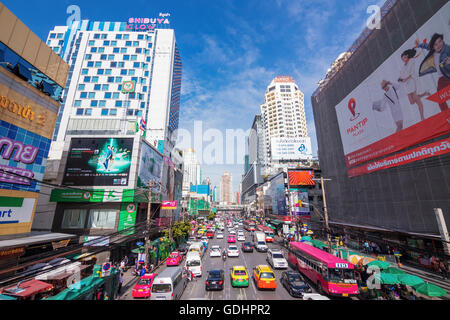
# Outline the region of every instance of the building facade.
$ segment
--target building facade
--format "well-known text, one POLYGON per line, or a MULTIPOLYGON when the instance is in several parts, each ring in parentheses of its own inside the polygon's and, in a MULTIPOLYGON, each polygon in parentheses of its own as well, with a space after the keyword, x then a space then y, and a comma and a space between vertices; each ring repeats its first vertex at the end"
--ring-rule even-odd
POLYGON ((183 189, 183 197, 187 196, 190 191, 190 185, 199 185, 201 182, 201 177, 200 164, 197 160, 195 152, 193 148, 189 148, 184 151, 184 166, 183 189))
POLYGON ((233 203, 232 182, 232 175, 226 171, 222 174, 220 185, 220 202, 226 204, 231 204, 233 203))
POLYGON ((448 230, 450 221, 449 157, 448 148, 442 149, 436 146, 447 146, 450 132, 448 95, 439 95, 447 89, 438 83, 444 83, 446 68, 444 64, 438 66, 429 61, 430 40, 442 38, 448 44, 450 37, 448 22, 450 3, 444 0, 416 1, 397 0, 385 2, 380 30, 365 30, 350 49, 351 56, 322 82, 311 98, 317 132, 319 160, 323 176, 332 180, 325 183, 327 204, 331 225, 335 228, 343 228, 347 234, 359 233, 377 242, 389 242, 405 247, 404 257, 417 261, 421 253, 442 251, 440 228, 434 209, 441 208, 448 230), (404 75, 404 63, 401 59, 403 53, 412 48, 415 53, 411 61, 412 83, 418 94, 429 91, 421 100, 423 110, 421 115, 420 104, 411 104, 407 96, 409 88, 400 80, 404 75), (395 96, 396 89, 399 97, 391 104, 390 99, 395 96))

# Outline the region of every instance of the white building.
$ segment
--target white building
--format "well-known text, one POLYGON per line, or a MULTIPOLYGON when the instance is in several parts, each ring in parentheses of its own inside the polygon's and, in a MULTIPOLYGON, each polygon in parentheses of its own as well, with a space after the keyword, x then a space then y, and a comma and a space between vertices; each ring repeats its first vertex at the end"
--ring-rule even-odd
POLYGON ((201 182, 201 173, 200 164, 197 160, 195 152, 193 148, 189 148, 184 151, 183 157, 184 159, 184 164, 183 187, 183 197, 187 196, 190 190, 190 185, 199 185, 201 182))
MULTIPOLYGON (((47 44, 70 64, 69 76, 64 96, 64 102, 60 108, 49 158, 57 159, 61 158, 65 141, 71 136, 122 135, 136 135, 136 126, 143 119, 146 124, 146 140, 169 157, 176 138, 173 134, 178 125, 181 79, 181 61, 177 46, 173 29, 167 29, 169 21, 163 19, 152 29, 134 31, 129 29, 142 24, 129 24, 138 19, 130 18, 128 22, 96 22, 87 20, 75 21, 69 26, 57 26, 49 33, 47 44), (135 81, 135 89, 133 93, 122 93, 122 85, 124 81, 135 81)), ((157 19, 146 19, 152 24, 157 19)))
MULTIPOLYGON (((265 150, 263 152, 265 168, 264 174, 269 174, 278 168, 271 156, 271 142, 272 138, 295 138, 308 136, 304 103, 304 95, 301 91, 293 78, 289 76, 276 76, 266 89, 264 102, 261 106, 261 116, 264 129, 265 150)), ((254 150, 251 154, 255 154, 254 150)), ((252 159, 256 157, 253 155, 252 159)))
POLYGON ((220 199, 221 203, 228 204, 232 204, 234 200, 234 196, 232 190, 232 175, 226 171, 222 175, 220 183, 220 199))

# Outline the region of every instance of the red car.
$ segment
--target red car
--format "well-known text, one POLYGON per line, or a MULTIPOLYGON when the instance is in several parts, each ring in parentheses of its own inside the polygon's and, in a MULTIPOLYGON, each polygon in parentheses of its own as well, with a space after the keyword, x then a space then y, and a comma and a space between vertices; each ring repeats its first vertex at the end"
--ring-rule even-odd
POLYGON ((179 252, 175 251, 170 254, 166 261, 166 266, 178 266, 181 262, 183 259, 183 255, 179 252))
POLYGON ((214 232, 212 231, 207 231, 206 236, 208 238, 213 238, 214 236, 214 232))
POLYGON ((151 295, 151 289, 153 282, 154 278, 158 275, 155 273, 151 274, 147 274, 141 277, 138 283, 133 287, 132 292, 132 297, 135 298, 149 298, 151 295))

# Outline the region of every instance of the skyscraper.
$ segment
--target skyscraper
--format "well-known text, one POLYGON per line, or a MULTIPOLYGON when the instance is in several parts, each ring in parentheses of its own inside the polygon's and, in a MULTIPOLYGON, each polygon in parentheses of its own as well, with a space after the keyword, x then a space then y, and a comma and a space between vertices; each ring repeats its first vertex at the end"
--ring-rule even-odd
MULTIPOLYGON (((271 144, 273 138, 292 138, 307 137, 307 128, 304 104, 304 95, 300 90, 294 79, 289 76, 276 76, 267 88, 265 95, 265 100, 261 107, 261 116, 265 131, 265 144, 264 161, 267 165, 272 163, 271 144)), ((266 169, 266 174, 270 171, 270 167, 266 169)))
POLYGON ((67 87, 64 93, 64 101, 57 118, 50 157, 59 158, 68 136, 79 135, 136 135, 136 125, 140 126, 150 144, 157 146, 164 155, 169 156, 176 139, 174 132, 178 127, 181 80, 181 61, 177 46, 173 29, 168 29, 170 22, 166 19, 160 24, 151 24, 154 29, 141 30, 145 19, 131 18, 126 22, 75 21, 69 26, 57 26, 48 35, 47 44, 70 64, 70 69, 67 87))
POLYGON ((184 164, 183 187, 183 196, 187 196, 190 190, 190 185, 199 185, 201 182, 201 178, 200 165, 197 160, 195 152, 193 148, 189 148, 184 151, 184 164))
POLYGON ((221 196, 219 200, 225 204, 230 204, 233 202, 232 183, 232 175, 226 171, 225 171, 221 177, 220 188, 221 196))

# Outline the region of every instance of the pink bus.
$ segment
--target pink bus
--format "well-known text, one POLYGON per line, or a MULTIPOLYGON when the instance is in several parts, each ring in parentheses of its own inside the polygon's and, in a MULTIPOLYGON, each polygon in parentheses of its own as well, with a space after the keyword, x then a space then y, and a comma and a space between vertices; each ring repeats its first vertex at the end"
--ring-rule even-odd
POLYGON ((290 242, 288 258, 288 263, 312 281, 317 287, 319 293, 324 293, 333 296, 337 296, 346 297, 353 296, 358 294, 358 287, 354 272, 354 265, 347 261, 334 256, 322 250, 307 244, 298 242, 290 242))

